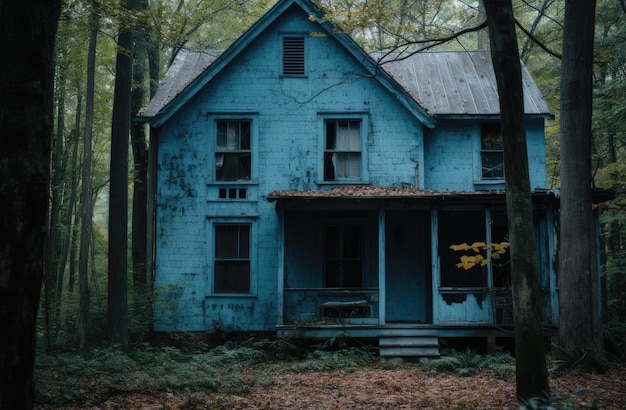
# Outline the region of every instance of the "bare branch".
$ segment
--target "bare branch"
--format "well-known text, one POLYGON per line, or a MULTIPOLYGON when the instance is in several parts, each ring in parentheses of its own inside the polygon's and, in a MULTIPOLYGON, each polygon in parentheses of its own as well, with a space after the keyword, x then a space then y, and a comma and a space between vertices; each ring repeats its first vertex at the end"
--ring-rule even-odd
POLYGON ((516 26, 527 36, 536 44, 547 53, 560 60, 561 59, 561 55, 550 49, 544 44, 540 41, 531 33, 516 19, 515 22, 516 26))
POLYGON ((475 32, 487 27, 487 22, 485 21, 478 25, 462 30, 452 34, 449 36, 436 39, 432 39, 412 41, 396 46, 385 52, 381 56, 378 60, 378 64, 383 64, 390 61, 400 61, 406 59, 415 54, 435 47, 457 39, 463 35, 468 33, 475 32), (427 44, 417 49, 409 52, 406 51, 413 46, 420 45, 422 44, 427 44), (388 60, 385 59, 393 55, 393 57, 388 60))

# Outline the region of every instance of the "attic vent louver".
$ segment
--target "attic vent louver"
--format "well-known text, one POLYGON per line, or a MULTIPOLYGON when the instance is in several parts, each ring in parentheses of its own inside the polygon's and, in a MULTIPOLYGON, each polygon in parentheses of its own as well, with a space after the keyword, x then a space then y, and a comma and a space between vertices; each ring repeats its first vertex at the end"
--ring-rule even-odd
POLYGON ((283 75, 304 75, 305 73, 304 59, 305 47, 305 41, 304 37, 283 37, 283 75))

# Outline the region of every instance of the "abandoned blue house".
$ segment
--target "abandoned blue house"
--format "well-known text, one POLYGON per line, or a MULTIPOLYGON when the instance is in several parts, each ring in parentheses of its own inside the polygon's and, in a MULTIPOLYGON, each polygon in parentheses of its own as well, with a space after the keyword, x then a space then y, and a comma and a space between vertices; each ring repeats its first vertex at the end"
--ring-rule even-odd
MULTIPOLYGON (((171 67, 157 93, 138 119, 149 123, 153 131, 154 175, 154 274, 157 297, 155 331, 232 331, 275 332, 280 337, 331 337, 341 333, 356 337, 380 339, 381 355, 437 355, 439 337, 497 337, 512 323, 509 268, 505 257, 466 270, 456 267, 464 253, 450 249, 451 244, 507 243, 503 159, 498 98, 489 51, 422 52, 405 59, 378 64, 377 57, 365 52, 308 0, 281 0, 224 52, 181 52, 171 67)), ((553 116, 528 72, 523 67, 527 144, 545 325, 558 322, 558 294, 554 264, 554 225, 559 197, 547 187, 544 122, 553 116)), ((491 249, 480 252, 489 259, 491 249)))

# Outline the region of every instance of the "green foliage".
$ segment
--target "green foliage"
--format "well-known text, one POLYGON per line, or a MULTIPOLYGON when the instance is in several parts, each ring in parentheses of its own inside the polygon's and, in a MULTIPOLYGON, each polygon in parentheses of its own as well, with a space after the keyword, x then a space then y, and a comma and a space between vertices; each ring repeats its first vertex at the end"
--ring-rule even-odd
POLYGON ((488 363, 489 359, 478 354, 477 354, 469 348, 462 352, 454 351, 454 350, 446 353, 441 357, 436 359, 432 359, 424 361, 424 367, 430 371, 455 373, 464 376, 471 376, 475 371, 484 367, 488 363))
POLYGON ((445 352, 440 358, 423 360, 422 362, 425 369, 429 371, 438 372, 454 373, 463 376, 472 376, 477 370, 490 373, 500 379, 509 380, 515 378, 515 360, 509 353, 499 353, 492 355, 480 355, 468 348, 461 352, 453 350, 445 352))
POLYGON ((375 357, 368 349, 349 347, 337 347, 334 342, 321 344, 312 350, 287 340, 249 339, 239 343, 228 342, 211 349, 197 334, 181 334, 171 340, 181 347, 171 345, 158 347, 152 344, 143 343, 126 352, 115 347, 91 349, 87 356, 72 352, 53 355, 39 354, 36 359, 36 400, 40 403, 60 404, 81 401, 88 397, 109 394, 113 391, 149 393, 171 389, 179 391, 200 392, 245 393, 255 384, 266 386, 271 385, 273 375, 283 372, 304 372, 339 369, 350 371, 374 363, 375 357), (254 377, 245 376, 253 370, 254 377))

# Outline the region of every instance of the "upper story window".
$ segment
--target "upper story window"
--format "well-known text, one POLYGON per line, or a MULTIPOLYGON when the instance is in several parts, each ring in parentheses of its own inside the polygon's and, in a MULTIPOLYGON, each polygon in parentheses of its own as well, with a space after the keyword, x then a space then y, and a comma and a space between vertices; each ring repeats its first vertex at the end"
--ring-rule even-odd
POLYGON ((361 132, 362 124, 360 119, 328 119, 324 121, 324 181, 358 180, 362 180, 362 137, 361 132))
POLYGON ((481 126, 481 162, 482 168, 481 175, 482 179, 504 179, 504 155, 501 128, 499 123, 483 123, 481 126))
POLYGON ((217 130, 215 156, 216 160, 216 181, 249 181, 251 178, 252 156, 251 147, 251 120, 230 120, 216 120, 216 126, 217 130))
POLYGON ((282 74, 286 76, 305 76, 305 36, 295 36, 291 35, 282 37, 282 74))
POLYGON ((215 224, 214 289, 215 293, 250 293, 251 265, 250 238, 251 224, 215 224))

